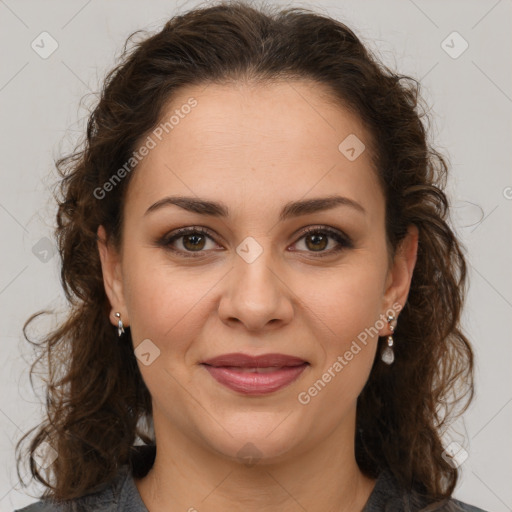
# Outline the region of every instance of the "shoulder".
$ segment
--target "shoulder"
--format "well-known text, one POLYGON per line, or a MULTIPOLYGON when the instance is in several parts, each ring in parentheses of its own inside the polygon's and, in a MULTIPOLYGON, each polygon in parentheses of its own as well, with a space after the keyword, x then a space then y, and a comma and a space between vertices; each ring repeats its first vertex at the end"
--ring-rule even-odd
POLYGON ((436 512, 488 512, 478 507, 460 501, 454 498, 438 503, 433 503, 428 505, 423 508, 418 509, 418 512, 431 512, 429 511, 436 512))
POLYGON ((122 465, 113 479, 90 490, 88 494, 78 498, 64 502, 56 502, 49 499, 38 501, 14 512, 111 512, 122 510, 133 512, 148 512, 136 487, 134 479, 144 477, 152 466, 156 455, 156 445, 133 445, 132 456, 129 464, 122 465))
POLYGON ((452 509, 447 509, 447 511, 450 510, 464 512, 488 512, 484 510, 475 506, 465 503, 455 499, 452 499, 449 503, 452 507, 452 509))
POLYGON ((54 505, 47 501, 39 501, 29 505, 21 509, 14 510, 14 512, 52 512, 59 509, 59 507, 54 505))
POLYGON ((429 501, 423 496, 414 491, 408 491, 401 488, 389 470, 385 470, 379 476, 373 491, 362 512, 486 512, 485 510, 452 498, 436 502, 429 501))
POLYGON ((13 512, 80 512, 84 511, 107 512, 113 512, 118 509, 118 504, 122 498, 123 489, 127 480, 130 476, 128 466, 123 466, 116 475, 110 482, 99 485, 92 490, 88 494, 78 498, 64 502, 57 502, 50 499, 44 499, 29 505, 21 509, 16 510, 13 512))
POLYGON ((41 501, 34 503, 25 507, 21 509, 17 509, 13 512, 50 512, 51 508, 50 505, 47 504, 41 501))

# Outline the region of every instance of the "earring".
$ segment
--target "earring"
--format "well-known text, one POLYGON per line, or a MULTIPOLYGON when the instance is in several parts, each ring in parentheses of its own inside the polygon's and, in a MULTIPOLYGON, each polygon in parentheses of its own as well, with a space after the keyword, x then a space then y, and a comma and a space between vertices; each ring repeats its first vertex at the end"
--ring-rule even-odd
MULTIPOLYGON (((381 357, 382 361, 388 365, 391 365, 394 361, 393 340, 392 334, 387 337, 387 345, 382 352, 381 357)), ((390 324, 395 318, 394 314, 388 315, 387 319, 391 333, 393 333, 395 328, 390 324)))
POLYGON ((116 312, 115 315, 118 319, 118 336, 121 337, 121 335, 125 332, 124 330, 123 323, 121 319, 121 316, 119 312, 116 312))

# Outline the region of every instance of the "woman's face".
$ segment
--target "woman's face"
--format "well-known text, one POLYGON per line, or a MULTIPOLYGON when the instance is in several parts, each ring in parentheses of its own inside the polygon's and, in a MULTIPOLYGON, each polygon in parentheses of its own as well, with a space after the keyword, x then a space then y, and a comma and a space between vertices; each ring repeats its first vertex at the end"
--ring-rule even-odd
POLYGON ((202 85, 182 89, 161 119, 164 123, 141 142, 149 149, 130 181, 124 211, 122 254, 100 244, 106 289, 112 305, 112 324, 118 324, 113 312, 120 311, 125 325, 129 324, 140 371, 153 399, 153 413, 157 442, 179 438, 230 458, 256 457, 265 462, 304 452, 332 436, 353 440, 356 400, 368 378, 376 352, 378 336, 391 333, 385 315, 405 304, 415 259, 415 244, 390 267, 386 251, 384 198, 371 165, 367 136, 358 118, 322 98, 318 85, 303 80, 269 85, 202 85), (210 367, 203 363, 218 356, 235 353, 252 356, 281 354, 295 359, 260 361, 265 370, 254 373, 255 362, 245 362, 250 368, 242 369, 240 361, 218 361, 210 367), (179 235, 171 240, 178 229, 192 227, 204 231, 179 235), (188 197, 181 207, 166 198, 188 197), (324 205, 323 198, 345 198, 324 205), (307 235, 305 228, 316 228, 316 232, 307 235))

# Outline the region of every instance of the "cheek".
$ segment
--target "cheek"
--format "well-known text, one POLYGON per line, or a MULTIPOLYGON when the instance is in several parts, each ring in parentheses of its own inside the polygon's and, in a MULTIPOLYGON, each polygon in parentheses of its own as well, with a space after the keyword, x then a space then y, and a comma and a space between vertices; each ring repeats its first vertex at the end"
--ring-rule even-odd
POLYGON ((194 339, 196 330, 200 329, 201 323, 193 320, 202 315, 201 308, 208 294, 218 280, 215 276, 196 269, 179 269, 159 260, 156 264, 148 252, 144 261, 143 254, 132 258, 126 268, 126 273, 129 277, 125 285, 125 298, 130 318, 132 338, 135 346, 143 340, 149 338, 162 350, 176 352, 185 349, 190 339, 194 339))
POLYGON ((172 396, 173 410, 182 411, 189 407, 189 396, 182 390, 189 387, 191 376, 188 362, 191 357, 190 350, 193 345, 193 340, 199 340, 203 322, 198 320, 198 316, 205 314, 204 307, 205 291, 211 287, 204 287, 205 278, 191 276, 166 266, 141 272, 139 267, 131 269, 127 303, 130 318, 132 341, 140 371, 153 399, 160 403, 173 423, 178 424, 185 420, 166 409, 172 396), (144 362, 143 356, 146 352, 150 354, 144 362))
POLYGON ((310 311, 311 318, 316 318, 324 326, 322 332, 328 333, 341 343, 374 324, 379 317, 383 297, 381 284, 383 280, 382 270, 379 265, 368 265, 347 266, 320 278, 303 280, 301 285, 294 285, 294 291, 301 299, 310 311))
POLYGON ((383 278, 379 265, 365 265, 342 269, 333 277, 318 282, 314 289, 310 281, 304 282, 302 288, 293 290, 303 298, 306 314, 313 324, 308 327, 315 336, 316 348, 316 366, 307 385, 316 386, 311 391, 311 397, 322 391, 323 400, 340 400, 354 401, 368 378, 374 360, 378 337, 378 332, 384 325, 381 315, 382 296, 380 284, 383 278), (330 388, 325 394, 323 388, 330 388))

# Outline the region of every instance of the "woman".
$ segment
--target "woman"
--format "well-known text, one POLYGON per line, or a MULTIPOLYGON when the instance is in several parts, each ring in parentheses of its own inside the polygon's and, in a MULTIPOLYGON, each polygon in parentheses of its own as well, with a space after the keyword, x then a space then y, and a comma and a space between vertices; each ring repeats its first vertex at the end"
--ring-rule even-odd
POLYGON ((473 395, 473 353, 459 324, 466 284, 466 263, 459 243, 447 223, 446 163, 428 143, 418 103, 418 85, 410 78, 394 74, 373 58, 350 29, 339 22, 304 9, 259 10, 242 3, 225 3, 172 18, 159 33, 127 49, 123 62, 108 75, 101 98, 89 121, 85 146, 56 163, 62 175, 57 234, 62 261, 62 282, 71 306, 68 320, 47 336, 44 348, 52 367, 62 369, 62 352, 68 356, 63 377, 49 380, 48 421, 40 426, 29 448, 31 473, 48 487, 39 502, 22 510, 146 510, 352 511, 481 510, 451 498, 459 474, 457 457, 440 442, 451 412, 447 397, 455 391, 466 408, 473 395), (35 459, 43 446, 47 457, 35 459))

